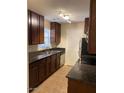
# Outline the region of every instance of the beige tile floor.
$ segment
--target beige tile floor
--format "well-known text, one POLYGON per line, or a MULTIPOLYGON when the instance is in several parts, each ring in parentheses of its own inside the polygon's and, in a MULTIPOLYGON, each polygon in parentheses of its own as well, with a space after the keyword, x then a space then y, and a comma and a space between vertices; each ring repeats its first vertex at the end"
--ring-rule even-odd
POLYGON ((70 70, 72 66, 66 66, 66 65, 62 67, 58 70, 52 75, 41 84, 33 91, 31 92, 34 93, 67 93, 67 88, 68 78, 67 80, 66 76, 70 70))

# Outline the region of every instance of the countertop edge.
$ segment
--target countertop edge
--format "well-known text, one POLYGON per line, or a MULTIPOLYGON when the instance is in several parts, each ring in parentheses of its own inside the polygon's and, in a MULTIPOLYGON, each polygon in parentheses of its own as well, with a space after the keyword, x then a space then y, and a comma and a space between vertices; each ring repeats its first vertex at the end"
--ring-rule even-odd
MULTIPOLYGON (((48 55, 46 54, 46 56, 40 57, 38 58, 38 56, 42 55, 42 54, 37 54, 33 56, 33 58, 32 58, 29 56, 28 61, 29 61, 29 64, 33 63, 43 59, 52 56, 52 55, 56 55, 57 53, 61 53, 61 55, 65 53, 65 49, 64 48, 54 48, 49 50, 55 50, 56 51, 56 50, 61 52, 57 52, 50 55, 48 55), (34 59, 33 58, 34 58, 34 59)), ((39 53, 39 52, 44 52, 45 50, 44 51, 37 51, 39 53)), ((46 50, 47 51, 47 50, 46 50)))
MULTIPOLYGON (((92 84, 92 85, 96 85, 96 81, 88 81, 88 80, 84 80, 82 72, 80 70, 78 71, 79 68, 80 68, 80 66, 83 65, 79 63, 77 60, 76 64, 72 67, 72 69, 69 71, 69 73, 66 75, 66 78, 71 79, 71 80, 81 81, 82 83, 92 84), (75 68, 78 67, 77 65, 79 65, 79 68, 75 68), (75 69, 77 69, 76 71, 75 69), (78 71, 78 72, 77 71, 78 71)), ((84 75, 85 75, 85 74, 84 75)))

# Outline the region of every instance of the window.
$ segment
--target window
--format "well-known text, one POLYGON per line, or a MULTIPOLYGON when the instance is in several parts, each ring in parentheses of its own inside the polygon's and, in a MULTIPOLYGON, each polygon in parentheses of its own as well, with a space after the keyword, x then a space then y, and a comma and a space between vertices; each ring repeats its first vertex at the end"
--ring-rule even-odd
POLYGON ((40 44, 39 43, 38 48, 50 48, 50 29, 46 28, 45 27, 44 36, 44 44, 40 44))

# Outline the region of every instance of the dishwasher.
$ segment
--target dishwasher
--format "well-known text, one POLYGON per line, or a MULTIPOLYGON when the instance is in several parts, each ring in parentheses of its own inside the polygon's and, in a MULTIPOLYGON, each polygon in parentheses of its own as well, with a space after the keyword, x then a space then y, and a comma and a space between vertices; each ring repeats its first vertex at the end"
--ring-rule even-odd
POLYGON ((63 66, 65 62, 65 53, 62 53, 60 57, 60 66, 63 66))

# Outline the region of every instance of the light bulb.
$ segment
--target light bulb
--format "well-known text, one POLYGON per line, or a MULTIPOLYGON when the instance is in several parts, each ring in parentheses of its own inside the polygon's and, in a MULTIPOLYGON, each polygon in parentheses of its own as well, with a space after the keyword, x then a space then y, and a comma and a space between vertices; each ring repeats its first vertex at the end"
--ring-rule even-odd
POLYGON ((60 17, 64 17, 64 16, 61 12, 59 15, 60 17))
POLYGON ((69 20, 66 21, 71 24, 71 21, 69 20))
POLYGON ((64 19, 68 20, 69 18, 70 17, 66 15, 65 14, 64 19))

